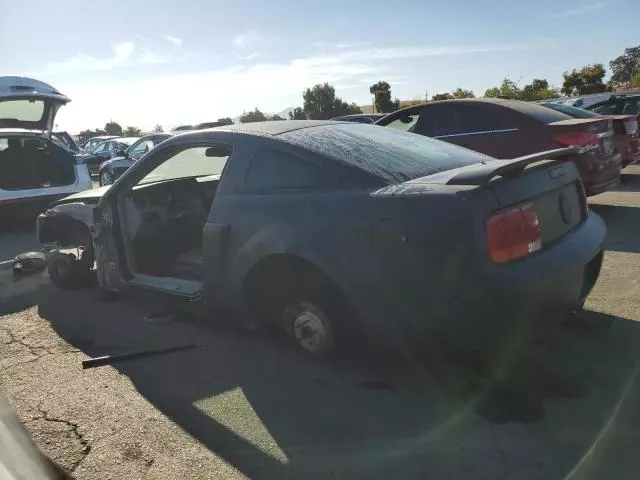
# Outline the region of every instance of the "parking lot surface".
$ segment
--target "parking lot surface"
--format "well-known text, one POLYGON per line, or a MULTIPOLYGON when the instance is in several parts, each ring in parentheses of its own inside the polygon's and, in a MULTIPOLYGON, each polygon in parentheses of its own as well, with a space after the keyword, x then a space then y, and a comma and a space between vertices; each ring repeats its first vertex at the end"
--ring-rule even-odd
MULTIPOLYGON (((276 336, 223 329, 214 318, 148 315, 168 310, 161 300, 106 297, 95 288, 61 292, 50 285, 45 272, 20 277, 7 270, 0 271, 0 391, 5 394, 39 447, 79 479, 197 478, 324 478, 553 479, 638 479, 637 443, 640 436, 640 380, 640 167, 627 168, 621 187, 591 199, 592 208, 606 220, 609 229, 602 273, 584 313, 592 328, 564 327, 548 344, 539 347, 531 366, 515 371, 507 382, 513 388, 503 392, 484 378, 461 390, 442 383, 432 365, 387 359, 357 349, 328 362, 314 362, 295 353, 276 336), (196 348, 83 371, 81 363, 85 358, 151 348, 194 344, 196 348)), ((27 226, 0 233, 0 262, 36 246, 27 226)))

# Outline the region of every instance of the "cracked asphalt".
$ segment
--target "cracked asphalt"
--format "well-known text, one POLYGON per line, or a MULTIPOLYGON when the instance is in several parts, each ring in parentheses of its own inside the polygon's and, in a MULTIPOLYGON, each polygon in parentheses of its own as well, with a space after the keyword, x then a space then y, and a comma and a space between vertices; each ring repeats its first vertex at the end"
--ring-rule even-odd
MULTIPOLYGON (((0 271, 0 389, 40 449, 78 479, 342 478, 535 479, 638 479, 637 441, 640 436, 640 274, 640 167, 629 168, 619 189, 591 199, 592 208, 605 218, 609 228, 602 274, 586 306, 590 328, 565 327, 547 344, 539 348, 530 364, 514 367, 511 376, 499 385, 482 376, 466 376, 462 385, 442 383, 434 367, 417 360, 410 364, 360 351, 358 347, 329 362, 313 362, 294 353, 279 338, 258 332, 240 332, 221 327, 215 319, 180 315, 167 318, 147 316, 167 308, 165 301, 154 297, 112 299, 91 288, 62 292, 49 285, 46 272, 16 278, 10 271, 0 271), (99 355, 195 343, 195 349, 129 361, 83 371, 81 360, 99 355)), ((27 227, 0 234, 0 262, 34 246, 27 227)))

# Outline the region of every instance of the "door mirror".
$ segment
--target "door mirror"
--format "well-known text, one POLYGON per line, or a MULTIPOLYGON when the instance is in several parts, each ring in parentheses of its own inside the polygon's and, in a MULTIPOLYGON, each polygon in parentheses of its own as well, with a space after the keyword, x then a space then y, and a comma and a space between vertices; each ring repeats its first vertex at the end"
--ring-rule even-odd
POLYGON ((122 149, 116 152, 116 156, 128 157, 127 151, 124 149, 122 149))

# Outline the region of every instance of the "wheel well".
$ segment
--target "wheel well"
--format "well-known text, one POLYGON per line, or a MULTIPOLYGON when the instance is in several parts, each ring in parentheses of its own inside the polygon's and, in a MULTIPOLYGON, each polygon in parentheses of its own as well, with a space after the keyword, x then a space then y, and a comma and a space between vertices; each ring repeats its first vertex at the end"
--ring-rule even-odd
POLYGON ((243 284, 243 292, 245 303, 254 313, 264 317, 272 317, 279 314, 278 309, 287 294, 297 291, 311 291, 328 295, 342 303, 346 300, 344 295, 323 270, 313 263, 298 256, 287 254, 275 254, 261 260, 251 268, 245 277, 243 284))
POLYGON ((49 224, 46 232, 42 232, 41 236, 48 242, 56 242, 60 248, 84 247, 88 255, 87 260, 93 263, 93 243, 89 227, 81 221, 76 219, 64 216, 59 216, 54 223, 49 224))

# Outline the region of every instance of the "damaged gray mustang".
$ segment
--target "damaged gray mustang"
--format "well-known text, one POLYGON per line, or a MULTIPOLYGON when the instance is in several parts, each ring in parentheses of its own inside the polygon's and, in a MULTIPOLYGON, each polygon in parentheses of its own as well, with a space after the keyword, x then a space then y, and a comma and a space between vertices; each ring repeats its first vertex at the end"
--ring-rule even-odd
POLYGON ((370 125, 322 121, 281 121, 237 125, 181 134, 167 140, 134 164, 114 185, 73 195, 55 203, 36 220, 39 242, 58 248, 48 262, 52 281, 63 289, 77 285, 90 275, 97 276, 100 287, 112 291, 139 287, 199 301, 206 311, 237 312, 245 318, 257 318, 283 329, 299 348, 316 356, 330 352, 347 331, 380 343, 424 342, 486 351, 514 345, 517 340, 550 331, 571 312, 580 309, 599 275, 606 227, 601 219, 587 208, 584 190, 575 166, 563 160, 574 151, 570 147, 508 160, 499 160, 434 139, 370 125))

